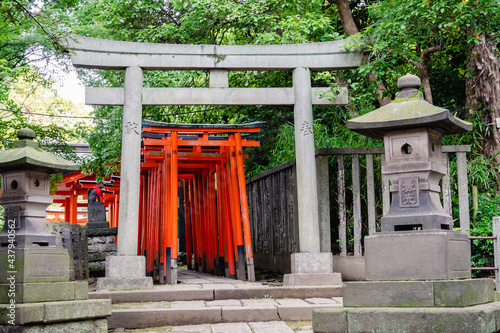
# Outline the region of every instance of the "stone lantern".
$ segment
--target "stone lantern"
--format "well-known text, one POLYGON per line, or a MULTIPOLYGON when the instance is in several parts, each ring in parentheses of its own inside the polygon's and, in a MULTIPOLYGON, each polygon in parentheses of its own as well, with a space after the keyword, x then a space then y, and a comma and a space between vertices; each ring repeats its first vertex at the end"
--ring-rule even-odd
POLYGON ((15 142, 13 148, 0 153, 0 167, 2 190, 0 203, 4 208, 5 225, 0 235, 0 245, 3 267, 11 267, 0 272, 0 278, 3 282, 8 271, 17 271, 16 281, 20 283, 65 281, 69 281, 69 257, 67 251, 61 247, 55 247, 55 236, 48 231, 45 223, 46 207, 53 202, 50 196, 50 174, 59 172, 74 171, 78 169, 77 165, 40 149, 38 143, 33 141, 35 134, 33 130, 26 128, 18 131, 19 141, 15 142), (9 260, 8 249, 13 249, 14 245, 16 254, 14 266, 9 260))
POLYGON ((472 129, 472 125, 456 118, 447 110, 436 107, 424 101, 419 91, 420 79, 412 75, 406 75, 398 80, 399 92, 391 103, 372 112, 349 121, 347 126, 352 130, 370 137, 384 140, 386 162, 381 172, 390 179, 391 204, 389 212, 381 219, 381 232, 365 237, 365 259, 366 281, 343 283, 343 307, 313 310, 313 325, 315 332, 359 332, 363 331, 398 332, 470 332, 496 332, 500 327, 495 321, 500 312, 500 307, 493 302, 493 279, 471 279, 470 245, 467 232, 453 231, 452 221, 441 206, 439 181, 447 172, 441 161, 441 139, 442 135, 464 132, 472 129))
POLYGON ((38 142, 33 141, 35 134, 33 130, 26 128, 18 131, 19 141, 15 142, 13 148, 0 153, 0 167, 2 191, 0 203, 5 209, 4 216, 5 220, 4 227, 0 234, 0 252, 3 269, 0 273, 0 281, 4 281, 15 270, 17 283, 31 283, 65 281, 69 281, 69 257, 67 251, 61 247, 56 247, 55 236, 50 233, 45 224, 46 209, 52 202, 50 195, 50 174, 59 172, 74 171, 78 169, 77 165, 40 149, 38 142))
POLYGON ((420 79, 416 76, 408 74, 398 80, 399 92, 394 101, 372 112, 349 121, 348 126, 351 130, 376 139, 384 139, 386 165, 382 167, 382 174, 388 177, 391 183, 390 190, 392 199, 389 212, 381 218, 381 233, 365 238, 366 266, 366 280, 444 279, 451 278, 470 278, 470 246, 466 232, 454 232, 452 217, 444 211, 440 199, 440 180, 448 172, 442 162, 442 136, 472 130, 472 125, 453 116, 448 110, 433 106, 424 100, 420 88, 420 79))
POLYGON ((0 153, 0 168, 2 193, 0 203, 4 208, 5 223, 0 235, 0 315, 0 325, 13 325, 39 332, 72 331, 107 332, 107 324, 106 317, 110 315, 110 300, 88 300, 88 281, 69 281, 70 261, 68 251, 61 246, 56 245, 56 237, 49 232, 45 223, 46 207, 53 202, 50 196, 50 173, 75 171, 79 169, 78 165, 42 150, 37 142, 33 141, 35 134, 33 130, 26 128, 18 131, 19 141, 15 142, 13 148, 0 153))

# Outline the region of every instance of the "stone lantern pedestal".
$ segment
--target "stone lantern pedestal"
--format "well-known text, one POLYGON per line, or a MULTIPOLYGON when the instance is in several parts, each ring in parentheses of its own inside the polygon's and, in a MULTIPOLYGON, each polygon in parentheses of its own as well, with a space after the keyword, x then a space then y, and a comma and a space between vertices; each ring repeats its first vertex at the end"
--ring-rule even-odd
POLYGON ((55 236, 50 233, 45 225, 46 207, 53 202, 49 194, 51 173, 70 171, 78 169, 77 165, 42 150, 34 140, 35 134, 30 128, 18 131, 19 141, 15 142, 13 148, 0 153, 0 167, 2 190, 0 201, 5 210, 4 217, 5 223, 0 235, 0 327, 20 326, 19 331, 30 328, 33 332, 72 331, 107 332, 107 318, 111 310, 109 300, 88 300, 88 281, 69 281, 70 260, 67 250, 56 245, 55 236))
POLYGON ((345 283, 343 287, 343 309, 316 310, 313 314, 313 327, 315 332, 356 332, 373 331, 390 332, 394 331, 419 332, 493 332, 500 328, 495 319, 500 317, 500 305, 487 303, 493 302, 493 279, 471 279, 470 244, 466 231, 453 231, 452 217, 445 212, 441 204, 439 182, 448 170, 442 165, 441 139, 443 135, 459 133, 473 129, 472 125, 454 117, 450 112, 427 103, 419 91, 420 79, 412 75, 406 75, 398 80, 399 92, 391 103, 367 114, 348 121, 348 127, 352 130, 370 137, 384 140, 385 162, 381 173, 390 179, 391 204, 389 212, 381 218, 381 231, 365 238, 365 258, 366 282, 345 283))

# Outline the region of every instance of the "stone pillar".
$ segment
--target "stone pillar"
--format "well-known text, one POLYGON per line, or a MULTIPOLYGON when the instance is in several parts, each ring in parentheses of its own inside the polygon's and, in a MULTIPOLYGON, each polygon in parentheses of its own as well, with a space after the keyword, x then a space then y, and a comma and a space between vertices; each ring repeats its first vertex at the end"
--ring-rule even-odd
POLYGON ((291 274, 284 274, 284 285, 288 286, 299 285, 336 285, 341 284, 340 274, 334 274, 332 264, 332 252, 321 252, 320 243, 320 232, 318 212, 318 200, 314 142, 310 72, 308 68, 296 68, 293 72, 293 80, 295 100, 294 112, 295 132, 296 164, 298 209, 299 248, 300 252, 291 254, 291 274))
POLYGON ((117 250, 117 255, 123 255, 136 256, 138 244, 138 220, 140 189, 140 165, 141 143, 142 99, 143 76, 141 67, 128 67, 125 72, 125 92, 123 112, 122 139, 122 150, 120 190, 119 222, 118 229, 119 240, 117 250))
POLYGON ((142 117, 142 95, 143 75, 141 67, 128 67, 125 71, 124 102, 123 113, 120 194, 117 252, 118 257, 106 257, 106 277, 97 279, 96 290, 123 289, 153 289, 152 277, 145 277, 145 269, 146 261, 144 256, 137 256, 138 240, 139 199, 140 195, 140 169, 142 117))
POLYGON ((315 158, 311 90, 310 71, 306 68, 296 68, 293 72, 293 80, 295 99, 294 114, 297 186, 299 226, 299 244, 300 252, 320 252, 319 231, 318 204, 317 197, 317 186, 315 173, 316 167, 315 158))

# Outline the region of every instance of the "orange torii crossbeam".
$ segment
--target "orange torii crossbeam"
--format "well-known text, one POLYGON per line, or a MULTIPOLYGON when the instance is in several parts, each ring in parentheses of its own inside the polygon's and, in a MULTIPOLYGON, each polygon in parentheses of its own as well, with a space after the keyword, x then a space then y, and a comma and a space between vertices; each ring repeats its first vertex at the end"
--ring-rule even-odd
POLYGON ((197 270, 255 282, 255 276, 244 171, 244 160, 243 147, 256 147, 261 144, 253 138, 247 137, 248 133, 259 133, 265 122, 235 125, 184 124, 168 124, 159 122, 147 121, 143 125, 143 138, 141 168, 142 172, 141 210, 138 253, 146 256, 148 274, 162 283, 176 284, 179 247, 179 182, 183 184, 182 190, 185 231, 187 264, 197 270))

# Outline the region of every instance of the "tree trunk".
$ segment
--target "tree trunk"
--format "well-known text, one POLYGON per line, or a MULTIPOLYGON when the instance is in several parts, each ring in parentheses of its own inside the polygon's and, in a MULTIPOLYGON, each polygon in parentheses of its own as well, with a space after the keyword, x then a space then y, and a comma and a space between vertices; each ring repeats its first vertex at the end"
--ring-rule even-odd
MULTIPOLYGON (((358 33, 359 31, 356 26, 350 10, 348 0, 336 0, 337 10, 340 16, 343 29, 348 37, 358 33)), ((380 107, 390 103, 391 101, 390 97, 385 96, 386 88, 383 82, 378 79, 374 74, 369 74, 368 78, 371 82, 375 81, 377 88, 377 97, 380 107)), ((363 61, 367 61, 367 57, 364 57, 363 61)))
POLYGON ((432 92, 431 90, 427 67, 425 64, 421 64, 416 67, 419 71, 422 84, 424 92, 425 99, 428 103, 433 104, 432 92))
POLYGON ((500 117, 500 58, 495 56, 495 48, 496 50, 495 42, 487 40, 484 36, 480 36, 481 42, 472 48, 471 57, 471 61, 469 69, 470 76, 466 80, 466 106, 469 110, 469 114, 471 117, 476 110, 484 114, 484 122, 490 124, 493 134, 486 137, 483 146, 483 154, 487 157, 491 157, 496 156, 496 160, 500 163, 500 154, 495 155, 500 151, 500 131, 496 125, 496 119, 500 117))
POLYGON ((338 11, 341 19, 342 26, 347 36, 351 36, 358 33, 359 31, 356 26, 355 24, 349 7, 348 0, 336 0, 337 8, 338 11))

